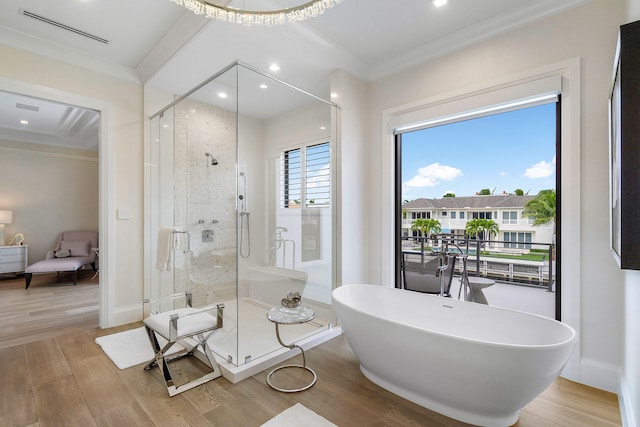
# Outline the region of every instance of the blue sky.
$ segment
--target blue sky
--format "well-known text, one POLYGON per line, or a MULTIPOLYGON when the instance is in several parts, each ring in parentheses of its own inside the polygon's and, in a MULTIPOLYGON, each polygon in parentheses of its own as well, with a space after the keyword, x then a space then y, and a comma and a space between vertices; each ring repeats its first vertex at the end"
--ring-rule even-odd
POLYGON ((542 105, 402 134, 402 164, 403 200, 413 200, 419 198, 439 198, 449 191, 458 196, 470 196, 485 188, 495 190, 494 194, 513 193, 518 187, 533 196, 543 189, 555 188, 555 103, 542 105))

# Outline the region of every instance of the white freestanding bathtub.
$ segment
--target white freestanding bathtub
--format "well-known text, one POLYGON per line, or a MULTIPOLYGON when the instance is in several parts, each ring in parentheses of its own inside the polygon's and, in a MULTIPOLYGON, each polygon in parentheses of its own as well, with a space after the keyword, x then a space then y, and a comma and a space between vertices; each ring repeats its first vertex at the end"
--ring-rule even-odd
POLYGON ((520 410, 541 393, 554 381, 567 361, 577 338, 574 330, 567 325, 541 316, 410 291, 371 285, 347 285, 335 289, 332 294, 334 308, 345 335, 360 363, 361 370, 365 376, 378 385, 417 404, 461 421, 484 426, 510 426, 518 420, 520 410))

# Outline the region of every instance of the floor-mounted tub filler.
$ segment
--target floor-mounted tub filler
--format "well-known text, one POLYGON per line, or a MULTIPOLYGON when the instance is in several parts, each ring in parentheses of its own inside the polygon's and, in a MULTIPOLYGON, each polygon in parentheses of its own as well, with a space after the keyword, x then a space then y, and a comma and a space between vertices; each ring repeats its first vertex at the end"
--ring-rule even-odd
POLYGON ((574 330, 569 326, 551 319, 526 313, 409 291, 372 285, 346 285, 333 290, 333 306, 348 341, 359 360, 361 370, 367 378, 384 388, 415 403, 460 421, 486 426, 510 426, 518 420, 520 410, 546 389, 556 378, 568 360, 577 338, 574 330))

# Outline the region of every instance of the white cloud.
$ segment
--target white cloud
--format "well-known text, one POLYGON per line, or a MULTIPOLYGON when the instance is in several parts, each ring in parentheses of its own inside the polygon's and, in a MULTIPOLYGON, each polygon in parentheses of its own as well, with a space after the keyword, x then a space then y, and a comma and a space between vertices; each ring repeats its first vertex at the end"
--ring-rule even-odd
POLYGON ((450 181, 462 176, 464 175, 461 170, 450 166, 442 165, 438 163, 433 163, 418 170, 418 174, 404 184, 408 187, 433 187, 437 185, 442 181, 450 181))
POLYGON ((508 175, 508 173, 504 171, 502 171, 501 173, 500 171, 500 176, 503 177, 508 175))
POLYGON ((432 187, 436 186, 439 182, 438 180, 432 177, 425 177, 417 175, 405 183, 407 187, 432 187))
POLYGON ((523 175, 524 176, 531 179, 536 179, 545 178, 551 176, 555 171, 555 157, 551 162, 541 161, 526 169, 523 175))

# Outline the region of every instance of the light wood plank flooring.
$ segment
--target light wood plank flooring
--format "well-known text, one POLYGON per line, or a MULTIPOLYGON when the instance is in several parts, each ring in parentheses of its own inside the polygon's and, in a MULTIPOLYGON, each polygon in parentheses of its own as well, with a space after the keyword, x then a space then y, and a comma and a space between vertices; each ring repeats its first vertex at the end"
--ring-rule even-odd
POLYGON ((25 343, 85 329, 94 329, 98 326, 99 300, 98 276, 94 276, 94 272, 90 269, 79 271, 77 285, 73 285, 70 273, 51 273, 34 275, 29 289, 25 289, 24 276, 0 275, 0 348, 25 343))
MULTIPOLYGON (((119 371, 95 343, 95 337, 142 326, 138 323, 102 330, 89 322, 85 325, 75 326, 63 333, 53 334, 54 327, 38 331, 28 342, 0 348, 0 363, 3 373, 0 377, 0 426, 258 426, 298 402, 340 426, 461 426, 465 425, 402 399, 368 381, 360 372, 357 360, 342 335, 306 352, 308 365, 316 371, 318 378, 317 384, 305 392, 289 394, 274 391, 266 385, 267 370, 235 385, 221 378, 170 399, 157 370, 146 372, 139 366, 119 371)), ((620 426, 621 420, 616 395, 558 378, 539 398, 522 410, 517 426, 620 426)), ((203 368, 199 362, 186 359, 174 363, 177 376, 190 377, 203 368)), ((57 291, 72 289, 78 292, 78 298, 67 294, 65 299, 78 302, 82 297, 82 286, 60 286, 57 291)), ((287 377, 292 381, 305 381, 290 370, 280 381, 287 377)), ((0 301, 4 298, 6 282, 0 282, 0 301)), ((7 302, 0 302, 0 316, 5 316, 7 302)), ((32 313, 48 310, 31 308, 32 313)), ((4 337, 6 343, 17 338, 4 337)), ((293 363, 300 363, 298 355, 293 363)))

